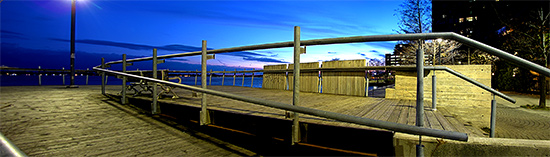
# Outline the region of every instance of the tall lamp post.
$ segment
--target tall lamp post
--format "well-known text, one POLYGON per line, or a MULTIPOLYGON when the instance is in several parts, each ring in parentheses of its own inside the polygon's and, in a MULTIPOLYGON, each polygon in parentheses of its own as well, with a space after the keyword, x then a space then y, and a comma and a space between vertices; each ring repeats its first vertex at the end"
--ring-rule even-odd
POLYGON ((71 18, 71 31, 70 50, 70 85, 66 87, 69 88, 78 88, 78 86, 74 84, 75 72, 75 64, 74 66, 75 58, 75 17, 76 11, 75 6, 76 0, 70 0, 72 1, 71 18))

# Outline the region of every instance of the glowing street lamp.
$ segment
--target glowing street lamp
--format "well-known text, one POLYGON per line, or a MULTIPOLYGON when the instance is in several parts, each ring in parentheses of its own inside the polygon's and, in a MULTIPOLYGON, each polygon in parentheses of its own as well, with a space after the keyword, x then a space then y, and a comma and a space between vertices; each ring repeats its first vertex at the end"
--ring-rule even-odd
POLYGON ((71 30, 70 49, 70 85, 66 87, 69 88, 78 88, 78 86, 74 84, 75 70, 75 64, 74 66, 75 58, 75 17, 76 11, 75 6, 76 0, 72 0, 71 19, 71 30))

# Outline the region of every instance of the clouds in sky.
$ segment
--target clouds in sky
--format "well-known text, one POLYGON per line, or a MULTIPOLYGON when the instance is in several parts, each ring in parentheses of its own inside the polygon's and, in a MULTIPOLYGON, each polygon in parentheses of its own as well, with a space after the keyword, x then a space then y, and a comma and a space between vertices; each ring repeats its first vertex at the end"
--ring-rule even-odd
MULTIPOLYGON (((117 55, 124 53, 136 56, 150 55, 152 48, 157 48, 160 55, 177 53, 201 51, 200 40, 208 40, 208 49, 223 48, 287 41, 293 41, 293 26, 301 26, 301 40, 349 36, 391 34, 397 20, 393 17, 393 12, 400 2, 395 1, 234 1, 95 1, 91 2, 80 2, 77 6, 77 18, 76 51, 94 54, 113 53, 117 55)), ((70 2, 54 1, 3 1, 1 13, 2 26, 1 33, 2 42, 16 45, 27 49, 42 50, 68 50, 70 15, 70 2)), ((346 44, 307 47, 308 52, 301 57, 304 62, 339 58, 344 59, 379 58, 384 54, 392 51, 396 42, 374 42, 370 43, 346 44)), ((245 66, 252 65, 258 68, 266 64, 287 63, 292 60, 292 48, 274 49, 227 53, 219 54, 215 62, 209 62, 209 64, 232 66, 245 66)), ((196 57, 170 59, 175 62, 194 64, 201 63, 196 57)))

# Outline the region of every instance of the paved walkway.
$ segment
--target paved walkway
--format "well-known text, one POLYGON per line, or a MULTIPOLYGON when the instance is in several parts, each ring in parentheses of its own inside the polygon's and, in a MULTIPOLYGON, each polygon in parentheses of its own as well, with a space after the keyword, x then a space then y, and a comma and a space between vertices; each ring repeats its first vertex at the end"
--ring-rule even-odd
MULTIPOLYGON (((0 86, 0 131, 25 153, 30 156, 171 156, 238 156, 246 154, 239 154, 224 148, 233 147, 219 143, 214 143, 206 141, 196 135, 181 131, 169 126, 126 106, 120 104, 101 94, 99 86, 81 86, 77 89, 68 89, 61 86, 28 86, 4 87, 0 86)), ((109 90, 116 93, 121 86, 111 86, 116 88, 109 90)))
MULTIPOLYGON (((538 105, 539 100, 538 96, 523 95, 510 93, 507 93, 507 95, 517 100, 516 104, 513 104, 504 100, 500 98, 497 98, 497 112, 496 131, 495 136, 501 138, 533 139, 542 140, 550 140, 550 111, 526 109, 519 106, 528 104, 533 105, 538 105)), ((550 105, 549 99, 546 99, 548 105, 550 105)))

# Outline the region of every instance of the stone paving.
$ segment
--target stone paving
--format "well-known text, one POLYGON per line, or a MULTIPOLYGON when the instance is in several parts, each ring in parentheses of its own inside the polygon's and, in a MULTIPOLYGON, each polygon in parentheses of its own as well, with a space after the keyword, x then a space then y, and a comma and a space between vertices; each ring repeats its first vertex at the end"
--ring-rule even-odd
MULTIPOLYGON (((515 105, 497 97, 497 114, 496 129, 495 136, 501 138, 533 139, 538 140, 550 140, 550 111, 528 109, 522 108, 519 106, 528 104, 533 105, 538 105, 539 100, 538 96, 523 95, 510 93, 505 93, 509 96, 517 100, 515 105)), ((550 105, 549 100, 550 99, 546 99, 548 105, 550 105)))

